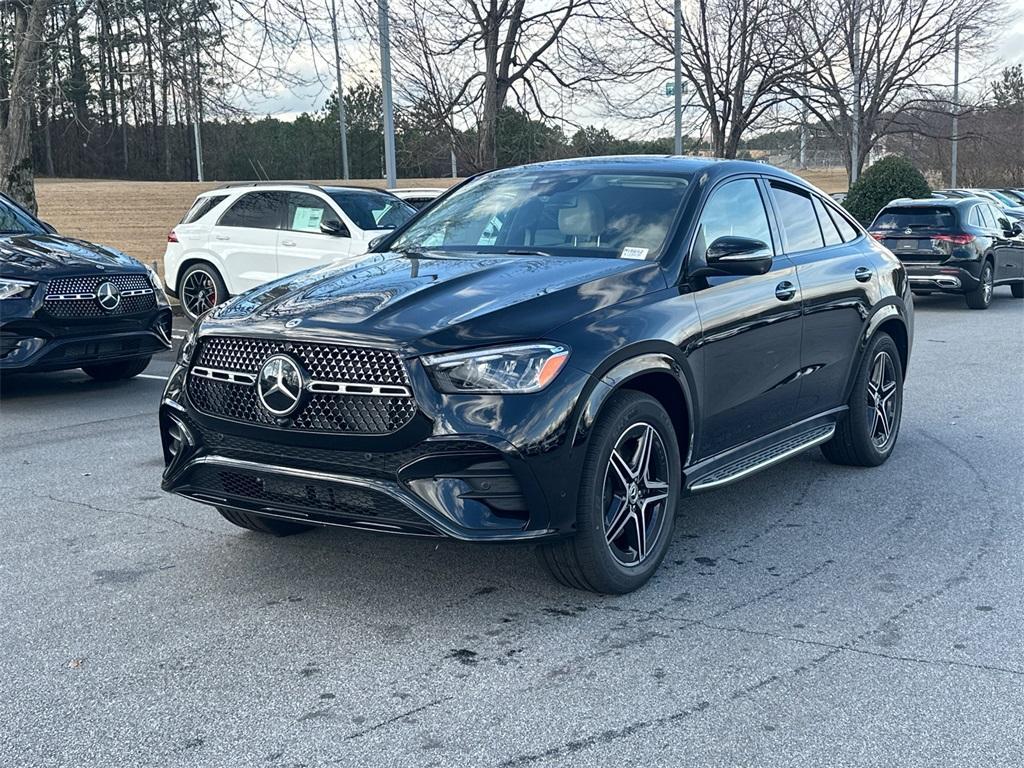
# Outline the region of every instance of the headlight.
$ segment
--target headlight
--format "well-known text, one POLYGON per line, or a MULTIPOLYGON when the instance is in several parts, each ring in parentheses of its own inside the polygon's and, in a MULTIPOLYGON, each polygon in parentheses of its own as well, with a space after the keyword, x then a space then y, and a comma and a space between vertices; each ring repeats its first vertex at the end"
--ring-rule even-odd
POLYGON ((196 346, 197 335, 195 325, 186 334, 179 349, 177 359, 177 364, 187 366, 189 363, 196 346))
POLYGON ((24 281, 4 279, 0 279, 0 300, 12 298, 26 298, 30 297, 34 288, 37 283, 28 281, 24 281))
POLYGON ((147 267, 148 277, 155 292, 158 306, 167 306, 168 302, 162 281, 154 269, 147 267))
POLYGON ((549 384, 561 370, 569 356, 568 348, 561 345, 541 343, 519 345, 457 353, 426 356, 423 361, 434 383, 440 391, 448 393, 478 392, 501 393, 527 393, 539 391, 549 384))

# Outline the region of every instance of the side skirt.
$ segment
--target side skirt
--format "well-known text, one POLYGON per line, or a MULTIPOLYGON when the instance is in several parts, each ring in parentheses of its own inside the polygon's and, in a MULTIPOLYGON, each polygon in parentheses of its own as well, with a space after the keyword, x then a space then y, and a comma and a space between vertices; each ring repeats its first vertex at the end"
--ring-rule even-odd
POLYGON ((808 449, 826 442, 835 432, 837 423, 847 410, 847 406, 839 408, 797 423, 771 434, 711 457, 689 467, 684 471, 684 488, 689 492, 704 491, 730 484, 790 458, 808 449))

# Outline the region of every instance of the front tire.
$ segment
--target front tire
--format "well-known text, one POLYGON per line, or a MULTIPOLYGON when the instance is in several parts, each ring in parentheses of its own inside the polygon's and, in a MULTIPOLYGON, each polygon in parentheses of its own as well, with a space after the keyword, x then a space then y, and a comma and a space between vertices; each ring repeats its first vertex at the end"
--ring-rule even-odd
POLYGON ((280 537, 292 535, 304 532, 315 527, 299 523, 251 514, 229 508, 217 507, 218 512, 228 521, 237 526, 245 529, 280 537))
POLYGON ((820 447, 827 460, 835 464, 868 467, 881 465, 889 458, 896 442, 901 421, 903 397, 903 376, 901 358, 896 344, 888 334, 881 332, 874 336, 866 349, 858 371, 848 405, 849 409, 844 419, 838 424, 834 436, 820 447))
POLYGON ((82 366, 82 370, 89 376, 100 381, 113 381, 133 378, 143 372, 148 366, 151 360, 151 356, 136 358, 109 363, 82 366))
POLYGON ((599 418, 589 441, 583 468, 574 537, 541 546, 539 556, 555 579, 569 587, 607 594, 623 594, 638 589, 653 576, 670 546, 682 480, 678 443, 673 422, 657 399, 638 392, 622 391, 612 396, 599 418))
POLYGON ((969 308, 979 310, 987 309, 991 304, 994 288, 994 277, 992 264, 990 261, 986 261, 982 269, 979 288, 964 295, 969 308))
POLYGON ((210 309, 225 301, 228 297, 226 286, 221 276, 215 267, 205 263, 196 263, 189 267, 182 275, 178 294, 183 313, 193 322, 200 316, 210 309))

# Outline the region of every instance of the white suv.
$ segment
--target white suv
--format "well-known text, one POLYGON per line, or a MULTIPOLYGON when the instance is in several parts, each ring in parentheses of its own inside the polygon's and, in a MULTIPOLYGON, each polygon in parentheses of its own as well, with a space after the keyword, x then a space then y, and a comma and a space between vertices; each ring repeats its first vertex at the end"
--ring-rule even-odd
POLYGON ((232 184, 199 195, 182 221, 169 232, 164 264, 166 292, 179 299, 185 314, 192 319, 228 298, 287 274, 334 261, 356 258, 366 252, 372 240, 405 223, 416 212, 414 208, 388 192, 372 189, 289 183, 232 184))

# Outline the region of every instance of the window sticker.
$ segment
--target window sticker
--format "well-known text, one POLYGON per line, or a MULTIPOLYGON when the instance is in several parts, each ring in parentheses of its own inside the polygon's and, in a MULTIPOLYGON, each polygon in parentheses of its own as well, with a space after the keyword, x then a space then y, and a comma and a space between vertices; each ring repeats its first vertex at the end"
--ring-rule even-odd
POLYGON ((626 259, 645 260, 647 256, 649 249, 640 247, 627 246, 622 249, 620 256, 626 259))
POLYGON ((307 207, 297 206, 294 213, 291 229, 300 231, 317 232, 319 231, 324 212, 323 207, 307 207))

